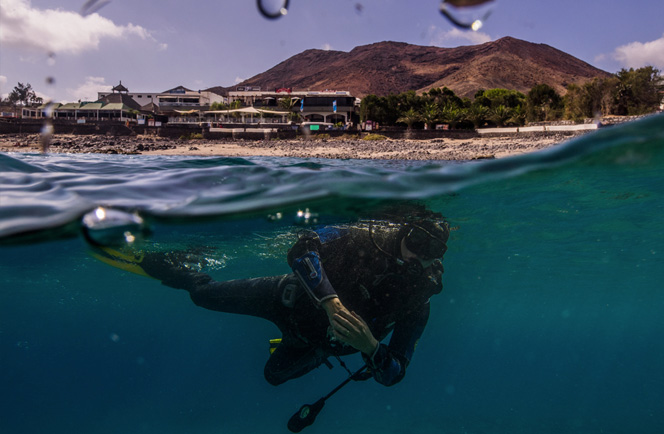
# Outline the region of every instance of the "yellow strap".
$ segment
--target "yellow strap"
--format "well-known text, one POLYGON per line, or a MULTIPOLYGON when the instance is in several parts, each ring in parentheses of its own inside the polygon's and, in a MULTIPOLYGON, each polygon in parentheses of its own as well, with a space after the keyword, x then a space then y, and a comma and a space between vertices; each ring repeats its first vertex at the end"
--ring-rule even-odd
POLYGON ((269 344, 270 342, 270 347, 269 349, 271 355, 275 350, 282 341, 281 337, 276 339, 270 339, 269 344))

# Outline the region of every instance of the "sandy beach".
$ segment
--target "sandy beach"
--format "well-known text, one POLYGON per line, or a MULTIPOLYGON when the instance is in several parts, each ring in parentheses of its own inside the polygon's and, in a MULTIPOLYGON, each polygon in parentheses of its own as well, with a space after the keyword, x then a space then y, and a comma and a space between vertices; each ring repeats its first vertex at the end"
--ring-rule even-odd
MULTIPOLYGON (((91 153, 122 154, 241 157, 264 156, 307 158, 352 159, 444 160, 462 160, 498 158, 531 152, 552 146, 570 139, 570 135, 526 136, 480 137, 468 139, 456 139, 440 138, 428 140, 364 140, 355 138, 327 139, 263 140, 259 141, 241 140, 171 139, 152 136, 114 137, 108 136, 54 135, 49 142, 48 153, 91 153)), ((42 145, 38 134, 7 134, 0 136, 0 152, 42 152, 42 145)))

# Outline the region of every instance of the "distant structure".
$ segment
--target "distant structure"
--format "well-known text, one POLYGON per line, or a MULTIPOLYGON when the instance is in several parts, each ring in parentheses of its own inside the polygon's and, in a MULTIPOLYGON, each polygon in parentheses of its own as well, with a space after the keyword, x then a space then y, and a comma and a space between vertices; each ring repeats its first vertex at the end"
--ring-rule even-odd
POLYGON ((103 92, 98 92, 98 100, 101 100, 116 93, 126 95, 141 106, 142 111, 158 113, 169 118, 175 118, 192 117, 187 115, 199 114, 204 111, 210 110, 210 106, 215 103, 227 103, 227 98, 210 91, 194 91, 181 85, 171 89, 161 92, 138 92, 130 93, 126 87, 120 81, 119 85, 113 87, 111 93, 103 92))
POLYGON ((340 124, 346 127, 358 120, 360 99, 353 97, 349 91, 325 90, 321 91, 297 90, 290 88, 279 88, 272 91, 263 91, 257 86, 238 86, 225 96, 209 91, 195 91, 180 85, 162 92, 132 92, 120 81, 110 92, 99 92, 96 101, 80 101, 75 103, 53 104, 24 109, 23 118, 41 118, 50 116, 56 119, 84 123, 94 121, 116 121, 152 125, 167 123, 178 124, 206 124, 218 126, 225 124, 271 124, 275 127, 292 125, 300 122, 325 124, 329 127, 340 124))
POLYGON ((235 101, 240 101, 243 107, 264 108, 287 109, 300 114, 304 121, 336 124, 337 123, 348 124, 359 106, 360 100, 352 96, 349 91, 323 90, 325 91, 294 90, 290 88, 279 88, 272 91, 262 91, 260 87, 250 86, 239 86, 228 93, 228 99, 230 106, 235 101))

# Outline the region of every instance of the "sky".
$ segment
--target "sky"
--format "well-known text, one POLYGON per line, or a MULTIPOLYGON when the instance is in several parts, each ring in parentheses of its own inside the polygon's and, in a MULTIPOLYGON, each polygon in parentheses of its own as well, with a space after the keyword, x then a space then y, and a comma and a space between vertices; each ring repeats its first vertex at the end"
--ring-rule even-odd
MULTIPOLYGON (((231 86, 262 72, 307 49, 350 51, 357 46, 383 41, 395 41, 428 46, 453 47, 483 43, 507 36, 552 46, 608 72, 651 65, 664 71, 664 5, 661 0, 496 0, 484 25, 476 32, 459 30, 438 12, 440 0, 290 0, 287 14, 276 20, 265 19, 258 11, 256 1, 252 0, 93 0, 0 0, 0 96, 4 98, 18 83, 29 84, 46 101, 66 102, 97 100, 97 92, 109 90, 120 82, 132 92, 161 92, 181 85, 193 90, 205 89, 214 86, 231 86), (92 13, 80 13, 87 2, 103 7, 92 13)), ((282 0, 263 0, 267 4, 282 0)))

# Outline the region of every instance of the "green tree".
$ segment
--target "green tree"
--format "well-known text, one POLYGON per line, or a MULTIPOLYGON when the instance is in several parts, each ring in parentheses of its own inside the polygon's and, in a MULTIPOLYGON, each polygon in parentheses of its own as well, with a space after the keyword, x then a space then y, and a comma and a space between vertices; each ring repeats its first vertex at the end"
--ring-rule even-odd
POLYGON ((424 106, 420 112, 420 116, 421 120, 425 123, 425 128, 431 128, 440 118, 440 110, 437 104, 433 102, 428 102, 424 106))
POLYGON ((512 116, 512 109, 508 108, 503 105, 500 105, 496 107, 489 110, 488 118, 495 123, 499 127, 503 127, 509 120, 512 116))
POLYGON ((298 104, 299 99, 288 96, 281 98, 278 102, 279 108, 289 112, 288 119, 292 121, 298 121, 301 116, 299 112, 295 111, 296 107, 298 104))
POLYGON ((26 107, 39 105, 44 103, 42 97, 38 97, 32 88, 31 84, 28 83, 25 85, 19 82, 17 86, 8 94, 7 100, 15 109, 19 106, 26 107))
POLYGON ((293 97, 287 96, 289 97, 284 97, 279 99, 278 104, 281 109, 288 111, 293 111, 296 105, 297 99, 291 98, 293 97))
POLYGON ((636 69, 631 68, 628 70, 623 69, 616 74, 619 82, 616 98, 616 114, 627 115, 638 115, 652 112, 656 110, 661 102, 661 93, 664 89, 664 84, 659 70, 651 66, 648 66, 636 69))
POLYGON ((452 129, 456 128, 457 125, 462 122, 466 119, 465 109, 460 108, 452 104, 447 104, 441 109, 440 114, 440 119, 441 121, 449 124, 452 129))
POLYGON ((483 96, 490 101, 490 107, 495 108, 502 105, 508 108, 512 109, 525 104, 526 96, 522 93, 515 90, 509 90, 502 88, 495 88, 484 91, 483 96))
POLYGON ((448 105, 455 107, 460 108, 464 106, 462 99, 455 95, 453 91, 446 87, 441 88, 433 88, 423 94, 423 98, 431 100, 437 104, 441 107, 448 105))
POLYGON ((408 129, 412 129, 412 125, 420 120, 420 116, 412 107, 402 114, 402 115, 398 120, 397 118, 397 123, 404 123, 406 124, 408 129))
POLYGON ((473 104, 489 108, 491 107, 491 100, 485 96, 485 91, 486 90, 483 89, 479 90, 475 93, 474 98, 473 104))
POLYGON ((507 122, 519 126, 525 125, 526 121, 526 114, 524 105, 520 105, 510 110, 512 115, 507 122))
POLYGON ((214 111, 219 110, 227 110, 229 105, 222 102, 215 102, 210 105, 210 110, 214 111))
POLYGON ((475 128, 479 128, 483 126, 489 116, 489 109, 482 105, 477 104, 473 104, 468 110, 467 108, 466 116, 468 120, 472 122, 475 128))
POLYGON ((423 97, 418 96, 415 91, 410 91, 404 92, 398 95, 398 107, 400 112, 404 113, 409 110, 412 109, 416 111, 420 110, 424 103, 423 97))
POLYGON ((377 122, 382 122, 381 120, 383 116, 384 109, 383 107, 385 104, 382 97, 372 94, 371 94, 364 97, 361 102, 360 107, 360 118, 361 122, 366 122, 367 120, 371 120, 377 122))
POLYGON ((563 103, 559 94, 550 86, 546 84, 539 84, 530 89, 526 97, 526 114, 527 120, 532 122, 553 120, 560 116, 563 107, 563 103))

